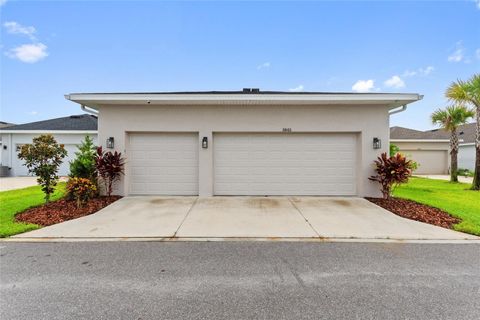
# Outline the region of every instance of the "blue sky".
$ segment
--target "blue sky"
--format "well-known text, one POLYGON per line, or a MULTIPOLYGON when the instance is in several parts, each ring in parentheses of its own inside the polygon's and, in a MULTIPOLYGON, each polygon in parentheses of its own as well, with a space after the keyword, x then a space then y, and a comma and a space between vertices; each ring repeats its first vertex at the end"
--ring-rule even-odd
POLYGON ((63 95, 72 92, 115 92, 195 90, 238 90, 244 87, 256 87, 267 90, 414 92, 425 95, 424 100, 410 106, 407 112, 392 116, 391 124, 421 129, 431 129, 429 115, 434 109, 447 105, 442 93, 450 82, 458 78, 464 79, 480 71, 480 1, 408 2, 242 2, 78 1, 28 1, 0 0, 1 19, 0 120, 21 123, 80 113, 78 105, 65 100, 63 95))

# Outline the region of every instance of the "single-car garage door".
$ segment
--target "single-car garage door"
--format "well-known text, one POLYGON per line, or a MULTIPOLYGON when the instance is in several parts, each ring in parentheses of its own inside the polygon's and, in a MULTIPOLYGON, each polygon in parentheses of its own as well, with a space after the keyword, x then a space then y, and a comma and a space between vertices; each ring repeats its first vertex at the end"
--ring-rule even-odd
POLYGON ((129 150, 127 154, 127 158, 129 174, 129 194, 134 195, 198 195, 198 134, 188 133, 131 133, 129 136, 129 150))
POLYGON ((448 174, 448 151, 444 150, 402 150, 401 153, 405 154, 408 158, 413 160, 418 163, 418 167, 414 173, 417 174, 448 174))
POLYGON ((356 195, 355 169, 357 156, 356 151, 356 134, 314 133, 269 134, 251 133, 215 133, 214 138, 214 195, 356 195))

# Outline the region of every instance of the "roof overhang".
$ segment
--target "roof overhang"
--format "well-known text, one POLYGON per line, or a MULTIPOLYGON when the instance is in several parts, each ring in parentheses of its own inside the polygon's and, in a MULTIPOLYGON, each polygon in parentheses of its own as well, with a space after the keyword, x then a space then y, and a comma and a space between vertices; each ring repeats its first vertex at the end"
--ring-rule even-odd
MULTIPOLYGON (((390 139, 390 142, 405 142, 422 143, 448 143, 451 141, 448 139, 390 139)), ((459 140, 460 142, 464 140, 459 140)))
POLYGON ((260 93, 256 94, 226 93, 74 93, 65 95, 66 99, 97 110, 100 106, 109 105, 225 105, 360 105, 372 106, 370 105, 388 106, 390 110, 422 99, 423 95, 407 93, 290 93, 260 93))
POLYGON ((20 134, 43 134, 47 133, 52 134, 96 134, 99 132, 96 130, 16 130, 0 129, 0 134, 15 134, 13 133, 20 134))

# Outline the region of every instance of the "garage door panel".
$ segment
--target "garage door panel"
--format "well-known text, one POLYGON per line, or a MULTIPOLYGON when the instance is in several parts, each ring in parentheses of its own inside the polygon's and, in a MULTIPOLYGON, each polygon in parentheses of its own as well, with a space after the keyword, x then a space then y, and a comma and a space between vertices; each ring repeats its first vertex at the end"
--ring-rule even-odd
POLYGON ((216 133, 214 137, 214 192, 218 195, 355 195, 356 191, 355 169, 356 165, 356 134, 266 134, 244 133, 216 133))
POLYGON ((134 133, 129 135, 130 150, 128 167, 130 171, 129 180, 129 193, 133 195, 147 194, 164 195, 198 195, 198 135, 191 133, 134 133))
POLYGON ((418 163, 418 169, 414 172, 417 174, 448 174, 448 150, 402 150, 401 152, 411 159, 418 163))

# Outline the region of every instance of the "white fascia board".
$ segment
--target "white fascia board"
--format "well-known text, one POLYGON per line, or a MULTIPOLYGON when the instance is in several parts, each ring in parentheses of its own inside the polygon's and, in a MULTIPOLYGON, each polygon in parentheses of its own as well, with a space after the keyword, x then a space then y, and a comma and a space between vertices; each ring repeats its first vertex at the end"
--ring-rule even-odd
MULTIPOLYGON (((448 139, 390 139, 390 142, 417 142, 421 143, 423 142, 427 143, 436 142, 441 143, 450 142, 450 140, 448 139)), ((462 141, 464 140, 459 140, 462 141)))
POLYGON ((337 104, 348 105, 383 105, 394 108, 420 100, 424 97, 418 94, 398 93, 384 93, 344 94, 340 93, 316 94, 213 94, 157 94, 153 93, 149 94, 121 93, 108 94, 96 93, 65 94, 65 98, 74 102, 96 109, 101 105, 136 105, 177 104, 220 105, 269 104, 285 104, 333 105, 337 104))
POLYGON ((0 133, 4 133, 15 134, 15 133, 22 134, 98 134, 98 131, 80 130, 52 130, 48 131, 44 130, 0 130, 0 133))
POLYGON ((473 142, 469 143, 462 143, 458 145, 460 146, 475 146, 475 143, 473 142))

